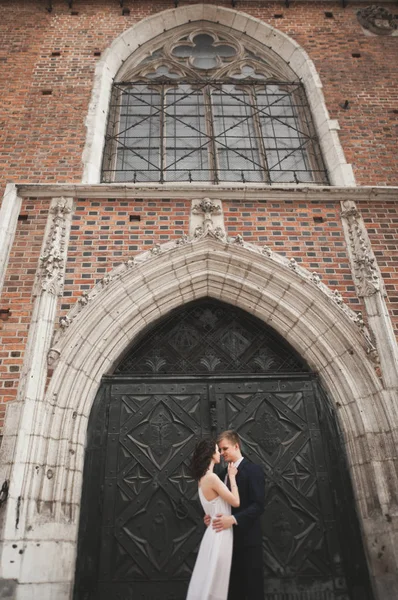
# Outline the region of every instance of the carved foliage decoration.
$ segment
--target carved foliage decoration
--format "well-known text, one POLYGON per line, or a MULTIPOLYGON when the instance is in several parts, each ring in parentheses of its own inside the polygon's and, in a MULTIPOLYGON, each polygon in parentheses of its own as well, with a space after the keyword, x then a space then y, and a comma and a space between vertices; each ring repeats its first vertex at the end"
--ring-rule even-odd
POLYGON ((54 295, 62 295, 65 263, 67 215, 71 213, 72 209, 72 199, 60 198, 50 208, 49 212, 53 217, 52 221, 43 253, 40 258, 40 267, 38 277, 40 288, 54 295))
POLYGON ((117 367, 116 373, 174 374, 183 373, 198 373, 211 374, 236 372, 247 373, 306 372, 309 368, 288 344, 274 331, 243 311, 213 300, 204 300, 188 304, 185 308, 174 311, 160 324, 151 331, 147 331, 144 339, 132 348, 117 367))
POLYGON ((370 296, 380 291, 380 279, 376 265, 375 257, 373 255, 362 218, 356 207, 349 201, 343 203, 344 209, 341 214, 346 221, 348 226, 348 231, 353 267, 353 273, 358 295, 362 297, 370 296))
POLYGON ((392 35, 397 29, 397 24, 392 13, 384 7, 372 5, 357 11, 357 18, 362 27, 374 34, 379 35, 392 35))

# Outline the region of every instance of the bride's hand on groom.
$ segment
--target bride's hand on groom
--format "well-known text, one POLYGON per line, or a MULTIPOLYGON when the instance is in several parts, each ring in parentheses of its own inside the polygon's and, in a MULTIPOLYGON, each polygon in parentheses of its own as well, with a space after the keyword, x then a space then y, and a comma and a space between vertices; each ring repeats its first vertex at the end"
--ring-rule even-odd
POLYGON ((213 529, 219 532, 223 530, 227 529, 233 526, 236 522, 235 517, 232 515, 227 515, 217 514, 215 518, 213 518, 212 525, 213 529))
POLYGON ((238 472, 238 470, 234 463, 230 462, 228 465, 227 469, 228 475, 231 481, 231 477, 234 478, 235 478, 238 472))

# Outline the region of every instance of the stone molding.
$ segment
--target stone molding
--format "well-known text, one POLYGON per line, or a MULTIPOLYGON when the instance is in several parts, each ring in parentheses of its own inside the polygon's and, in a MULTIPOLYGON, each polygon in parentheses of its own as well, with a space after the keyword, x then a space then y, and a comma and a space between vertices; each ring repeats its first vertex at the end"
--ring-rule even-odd
POLYGON ((247 201, 253 201, 257 200, 268 201, 286 200, 340 202, 349 199, 356 201, 370 201, 375 202, 398 201, 398 186, 357 186, 353 187, 335 186, 324 186, 301 184, 288 185, 244 184, 213 185, 187 184, 182 185, 170 184, 115 184, 16 184, 19 197, 54 197, 67 196, 79 198, 92 198, 97 199, 120 198, 133 200, 135 198, 167 198, 191 200, 206 196, 212 199, 225 199, 247 201))
POLYGON ((385 290, 382 277, 374 254, 371 245, 363 218, 354 201, 345 199, 341 204, 341 215, 353 279, 358 296, 363 298, 367 320, 372 339, 377 349, 377 356, 380 363, 380 369, 385 388, 389 390, 398 390, 398 345, 390 317, 384 300, 385 290))
POLYGON ((22 199, 18 194, 17 186, 11 183, 6 186, 0 210, 0 295, 3 287, 10 254, 16 231, 22 200, 22 199))
POLYGON ((322 90, 322 85, 313 63, 306 52, 291 38, 263 21, 233 9, 199 3, 163 11, 142 20, 119 36, 103 54, 96 67, 90 104, 86 120, 87 134, 82 159, 84 165, 83 182, 95 184, 101 180, 101 169, 109 104, 113 82, 119 71, 134 54, 146 43, 190 23, 194 26, 209 23, 230 34, 237 39, 244 35, 267 47, 289 66, 304 85, 326 165, 331 185, 355 186, 355 180, 351 165, 347 164, 338 136, 339 123, 329 117, 322 90))
POLYGON ((353 279, 356 287, 357 295, 360 297, 370 296, 380 291, 382 283, 381 276, 378 269, 376 260, 372 250, 369 238, 360 212, 352 201, 347 200, 342 203, 343 208, 341 212, 341 217, 347 224, 347 234, 349 242, 348 246, 352 267, 353 279))
POLYGON ((52 215, 52 220, 49 230, 45 235, 44 242, 44 248, 40 258, 40 263, 35 284, 35 295, 39 294, 41 289, 57 296, 62 296, 64 284, 64 275, 66 259, 67 245, 66 241, 69 236, 70 224, 68 217, 72 211, 73 203, 73 199, 61 197, 55 200, 50 207, 49 214, 52 215))
POLYGON ((216 228, 213 222, 213 215, 221 215, 222 211, 221 204, 211 202, 207 197, 199 201, 195 201, 192 211, 203 215, 204 226, 193 227, 193 235, 189 237, 185 235, 174 241, 154 245, 150 250, 131 257, 104 276, 89 292, 85 291, 67 314, 60 317, 58 330, 54 334, 53 343, 48 355, 48 364, 53 368, 57 363, 61 355, 60 347, 64 335, 79 315, 89 303, 103 293, 110 284, 123 277, 126 272, 143 265, 160 254, 165 255, 175 249, 187 244, 196 244, 208 237, 219 243, 225 248, 237 245, 278 265, 289 270, 322 292, 329 302, 332 302, 347 319, 347 325, 354 323, 363 336, 362 344, 371 360, 376 364, 378 363, 378 356, 360 312, 353 311, 344 301, 338 290, 332 290, 321 281, 321 277, 315 272, 311 273, 300 265, 294 258, 289 258, 273 251, 267 246, 261 247, 244 241, 243 236, 239 234, 232 238, 226 236, 222 221, 216 228))

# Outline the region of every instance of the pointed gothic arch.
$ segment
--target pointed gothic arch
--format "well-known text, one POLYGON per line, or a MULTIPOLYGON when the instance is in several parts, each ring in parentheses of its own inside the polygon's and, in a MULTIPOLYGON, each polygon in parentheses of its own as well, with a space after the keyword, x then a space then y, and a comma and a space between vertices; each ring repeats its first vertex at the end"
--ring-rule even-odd
POLYGON ((313 63, 305 51, 290 37, 258 19, 236 10, 212 5, 197 4, 164 11, 144 19, 118 37, 103 55, 96 68, 91 101, 86 122, 87 130, 86 143, 83 155, 84 170, 83 183, 98 183, 101 179, 101 169, 107 119, 113 82, 126 61, 133 63, 140 58, 141 46, 151 40, 155 41, 161 36, 167 36, 174 30, 189 23, 191 27, 195 24, 205 27, 208 22, 228 32, 238 39, 244 35, 252 38, 254 42, 268 47, 280 68, 291 70, 304 85, 331 185, 355 185, 351 166, 347 164, 337 135, 338 123, 330 119, 323 96, 321 83, 313 63))
POLYGON ((357 498, 363 518, 383 501, 382 491, 378 487, 375 474, 359 465, 365 455, 370 460, 371 451, 365 439, 376 422, 387 419, 382 406, 373 403, 381 394, 381 387, 366 349, 367 343, 359 329, 336 304, 309 279, 305 281, 294 270, 259 253, 254 253, 238 244, 227 244, 208 236, 201 240, 175 246, 166 253, 159 249, 143 258, 136 258, 134 266, 127 268, 102 288, 75 317, 57 344, 57 352, 60 356, 47 392, 39 427, 44 431, 51 429, 53 436, 47 447, 42 447, 40 459, 43 463, 57 466, 54 479, 42 481, 41 496, 43 504, 51 503, 57 515, 70 514, 75 522, 79 504, 87 421, 102 376, 110 372, 124 351, 146 327, 179 306, 198 298, 211 297, 241 308, 270 325, 289 342, 319 376, 325 389, 339 408, 338 418, 346 440, 348 456, 356 489, 373 491, 357 498))
POLYGON ((55 564, 64 565, 60 574, 61 598, 68 598, 73 582, 88 419, 103 376, 111 372, 124 352, 144 330, 173 309, 200 298, 212 298, 242 309, 270 325, 297 351, 317 375, 333 403, 342 432, 368 556, 375 576, 373 532, 387 523, 385 515, 389 510, 390 463, 383 461, 385 448, 390 442, 387 426, 393 407, 389 405, 368 353, 368 341, 334 295, 289 260, 271 256, 240 239, 227 243, 211 233, 193 241, 185 238, 159 246, 126 262, 105 277, 70 313, 64 324, 64 330, 48 358, 58 358, 44 399, 35 402, 29 432, 29 464, 20 465, 26 472, 22 494, 28 499, 23 516, 33 528, 34 539, 42 540, 43 552, 47 546, 58 556, 55 564), (375 431, 380 445, 374 443, 375 431), (50 531, 52 538, 45 546, 50 531))

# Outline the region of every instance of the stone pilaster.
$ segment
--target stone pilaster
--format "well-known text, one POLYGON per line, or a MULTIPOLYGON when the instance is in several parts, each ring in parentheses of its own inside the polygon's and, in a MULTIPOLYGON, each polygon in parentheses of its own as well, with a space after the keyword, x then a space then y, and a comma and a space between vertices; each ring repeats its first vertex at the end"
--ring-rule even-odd
MULTIPOLYGON (((18 395, 19 410, 9 427, 6 419, 3 459, 3 476, 9 480, 9 495, 4 509, 2 525, 2 553, 1 557, 2 577, 6 580, 23 581, 25 576, 26 555, 33 552, 33 542, 27 542, 29 516, 36 510, 35 481, 41 468, 36 449, 45 444, 50 432, 41 429, 45 407, 43 400, 47 375, 47 357, 53 334, 58 300, 58 296, 62 295, 67 247, 69 238, 73 203, 72 198, 54 198, 51 203, 36 279, 34 292, 35 300, 18 395), (23 548, 25 552, 17 553, 16 548, 23 548), (40 431, 41 443, 35 438, 40 431)), ((36 554, 40 551, 35 547, 36 554)))
POLYGON ((22 201, 21 197, 18 196, 16 186, 13 184, 8 184, 4 194, 0 210, 0 293, 1 293, 3 286, 11 249, 15 234, 22 201))
POLYGON ((354 202, 349 199, 341 202, 342 209, 341 213, 354 282, 358 296, 363 298, 368 320, 368 324, 378 351, 384 384, 387 389, 398 389, 398 347, 391 321, 384 298, 384 288, 382 278, 370 242, 363 219, 354 202))

